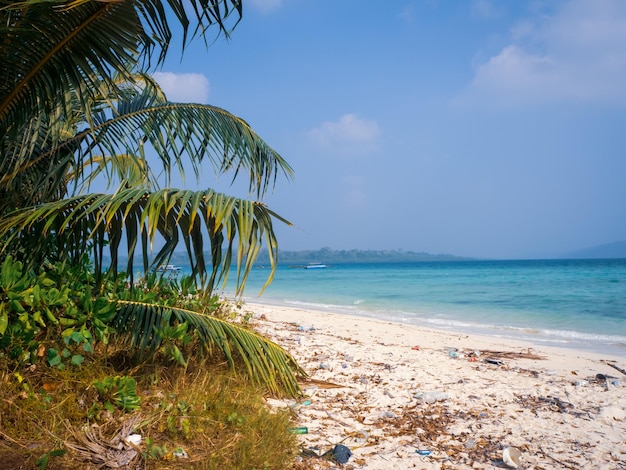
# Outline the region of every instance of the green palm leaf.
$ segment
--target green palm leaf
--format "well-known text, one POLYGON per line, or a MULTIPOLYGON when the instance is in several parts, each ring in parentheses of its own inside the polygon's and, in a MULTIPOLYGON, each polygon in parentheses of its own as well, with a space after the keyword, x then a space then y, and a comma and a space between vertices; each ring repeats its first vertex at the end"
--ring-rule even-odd
MULTIPOLYGON (((109 243, 112 273, 117 273, 122 233, 126 234, 129 263, 126 270, 132 275, 133 262, 136 246, 141 246, 144 269, 148 266, 147 254, 158 241, 164 243, 152 261, 154 266, 166 263, 181 239, 187 249, 193 273, 210 293, 219 281, 227 282, 233 250, 237 249, 237 270, 236 291, 240 292, 252 267, 252 263, 262 246, 267 247, 273 267, 276 261, 277 245, 272 221, 288 222, 263 204, 229 196, 211 190, 199 191, 168 189, 151 193, 142 188, 122 189, 114 194, 95 194, 68 198, 17 211, 0 220, 0 239, 5 240, 0 252, 13 250, 17 245, 30 254, 33 263, 39 262, 52 250, 59 251, 59 255, 75 262, 91 251, 97 266, 102 264, 102 247, 109 243), (204 237, 208 238, 210 248, 209 263, 205 262, 204 237), (206 264, 212 266, 208 274, 206 264)), ((272 281, 273 269, 266 284, 272 281)))
POLYGON ((164 325, 171 326, 176 322, 189 324, 197 334, 199 339, 209 348, 217 348, 226 358, 229 366, 236 367, 236 357, 240 358, 252 379, 268 387, 270 391, 277 394, 286 393, 292 396, 298 395, 299 391, 296 375, 306 376, 305 372, 288 353, 275 343, 250 330, 209 315, 179 308, 122 300, 116 300, 117 314, 112 325, 122 335, 128 338, 130 345, 143 351, 157 349, 161 343, 161 339, 157 333, 164 325))
MULTIPOLYGON (((130 0, 109 2, 83 1, 30 0, 20 1, 0 0, 0 121, 0 142, 19 141, 24 135, 25 126, 37 117, 57 115, 61 120, 71 120, 76 95, 87 121, 91 122, 90 110, 99 96, 111 96, 118 88, 114 77, 117 73, 128 79, 137 66, 149 70, 151 57, 158 52, 157 65, 163 63, 173 36, 168 22, 174 19, 183 27, 183 50, 187 42, 192 17, 196 25, 193 35, 203 35, 216 25, 218 33, 228 34, 242 16, 241 0, 180 0, 130 0), (233 26, 226 24, 233 17, 233 26)), ((21 146, 23 156, 28 154, 28 147, 21 146)))

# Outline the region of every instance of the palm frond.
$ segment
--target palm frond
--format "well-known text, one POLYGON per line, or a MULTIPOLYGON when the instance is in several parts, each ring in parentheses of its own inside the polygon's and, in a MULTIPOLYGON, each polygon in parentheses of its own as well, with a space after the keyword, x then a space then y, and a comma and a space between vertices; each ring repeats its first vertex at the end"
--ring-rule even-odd
POLYGON ((186 163, 190 163, 197 180, 202 176, 202 164, 207 160, 216 174, 232 173, 234 180, 240 173, 249 174, 249 189, 260 199, 274 183, 280 173, 288 178, 294 173, 286 161, 251 129, 245 121, 218 107, 200 104, 162 102, 154 98, 152 87, 145 87, 141 93, 134 94, 125 100, 119 100, 112 116, 101 120, 91 128, 80 133, 63 145, 71 145, 74 139, 83 142, 77 155, 78 161, 87 161, 91 156, 91 152, 96 146, 111 155, 123 153, 144 156, 146 146, 150 146, 155 152, 168 179, 164 185, 169 186, 169 177, 174 167, 183 170, 186 163))
POLYGON ((104 88, 110 92, 117 88, 113 78, 116 73, 126 77, 138 66, 150 70, 152 56, 158 52, 157 65, 164 62, 172 36, 168 21, 174 17, 183 27, 183 51, 187 43, 191 11, 197 25, 194 35, 203 35, 214 26, 218 27, 218 34, 228 34, 242 16, 241 0, 193 0, 189 2, 174 0, 143 0, 106 2, 86 1, 27 0, 21 1, 0 0, 0 110, 0 142, 5 138, 18 139, 25 125, 38 115, 51 115, 60 109, 68 116, 72 111, 71 93, 77 94, 88 121, 91 104, 104 88), (234 19, 234 26, 226 26, 229 19, 234 19))
MULTIPOLYGON (((129 263, 126 270, 131 277, 136 247, 140 245, 144 268, 148 268, 148 254, 159 241, 162 245, 152 261, 154 266, 166 263, 182 241, 186 249, 193 274, 210 293, 221 280, 225 286, 228 279, 233 249, 237 250, 237 268, 236 291, 240 294, 260 247, 265 245, 274 269, 277 255, 277 243, 273 227, 274 220, 290 223, 263 204, 218 193, 212 190, 199 191, 167 189, 151 193, 142 188, 121 189, 114 194, 93 194, 68 198, 16 211, 0 220, 0 252, 21 249, 28 252, 33 264, 44 257, 51 250, 71 259, 80 259, 91 249, 97 267, 102 265, 102 246, 108 245, 111 257, 111 270, 117 274, 122 235, 126 234, 129 263), (205 260, 203 237, 208 238, 210 248, 209 263, 205 260), (210 274, 207 278, 207 264, 210 264, 210 274)), ((273 268, 265 285, 271 282, 274 272, 273 268)))
MULTIPOLYGON (((249 189, 260 199, 275 182, 280 173, 290 179, 292 170, 285 160, 256 134, 245 121, 220 108, 208 105, 166 102, 159 88, 146 76, 138 75, 126 90, 124 96, 117 96, 115 100, 106 99, 111 107, 107 113, 105 107, 93 113, 93 123, 80 132, 70 135, 72 129, 77 129, 80 122, 66 123, 63 138, 51 139, 49 133, 35 141, 27 152, 24 146, 13 146, 15 150, 25 153, 5 158, 0 164, 0 187, 32 169, 51 164, 60 155, 75 154, 74 171, 70 174, 78 185, 76 192, 81 192, 99 173, 108 168, 119 168, 125 164, 124 173, 131 169, 126 159, 119 159, 118 155, 133 155, 143 171, 136 165, 132 169, 135 177, 143 173, 143 182, 156 180, 145 173, 147 166, 146 147, 150 147, 156 155, 167 178, 164 185, 169 187, 169 176, 175 167, 183 173, 185 165, 190 164, 198 181, 202 174, 201 170, 207 160, 216 174, 232 173, 233 180, 240 174, 249 174, 249 189), (115 166, 102 165, 103 159, 115 166), (141 79, 144 85, 136 86, 141 79)), ((33 123, 43 130, 49 127, 49 120, 39 122, 33 123)), ((112 182, 112 173, 106 173, 107 179, 112 182)))
POLYGON ((252 379, 268 387, 271 392, 278 394, 286 393, 293 396, 297 395, 299 391, 296 375, 307 376, 305 372, 288 353, 275 343, 248 329, 206 314, 178 308, 124 300, 116 300, 117 314, 112 324, 118 334, 125 336, 131 345, 143 351, 156 350, 160 345, 162 340, 158 333, 163 327, 185 322, 195 331, 199 339, 209 348, 217 348, 225 357, 230 367, 235 367, 237 356, 241 359, 252 379))

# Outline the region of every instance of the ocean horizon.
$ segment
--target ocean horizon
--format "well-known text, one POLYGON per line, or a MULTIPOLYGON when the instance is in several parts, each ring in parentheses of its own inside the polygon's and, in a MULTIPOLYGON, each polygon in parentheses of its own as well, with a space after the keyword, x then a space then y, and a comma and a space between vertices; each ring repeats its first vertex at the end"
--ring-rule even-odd
MULTIPOLYGON (((499 260, 332 264, 323 269, 305 269, 279 265, 273 281, 262 295, 258 294, 269 273, 269 268, 258 267, 252 270, 242 300, 360 316, 452 331, 528 341, 538 346, 542 345, 577 349, 626 357, 626 259, 551 260, 499 260)), ((235 296, 228 287, 219 293, 231 299, 235 296)))

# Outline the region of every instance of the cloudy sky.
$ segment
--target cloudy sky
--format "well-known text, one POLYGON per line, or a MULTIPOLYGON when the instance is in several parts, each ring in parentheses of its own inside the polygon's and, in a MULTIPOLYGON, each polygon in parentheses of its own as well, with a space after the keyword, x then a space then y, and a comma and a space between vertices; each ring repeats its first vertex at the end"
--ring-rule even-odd
MULTIPOLYGON (((281 249, 399 249, 480 257, 517 258, 552 256, 576 249, 626 239, 626 0, 390 0, 244 0, 244 17, 228 41, 220 38, 207 49, 202 41, 195 41, 182 58, 173 52, 157 78, 171 100, 216 104, 243 118, 292 165, 295 171, 294 181, 280 180, 265 202, 295 225, 277 228, 281 249)), ((223 183, 207 172, 203 184, 233 193, 223 183)))

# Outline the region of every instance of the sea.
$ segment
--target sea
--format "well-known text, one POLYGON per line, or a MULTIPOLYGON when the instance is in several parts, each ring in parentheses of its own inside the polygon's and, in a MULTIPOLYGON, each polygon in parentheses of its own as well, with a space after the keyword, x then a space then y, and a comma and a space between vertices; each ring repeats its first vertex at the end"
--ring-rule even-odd
MULTIPOLYGON (((579 349, 626 358, 626 259, 590 260, 537 260, 451 261, 394 263, 333 264, 321 269, 304 269, 300 267, 278 266, 273 281, 259 297, 260 291, 270 272, 269 268, 258 267, 252 270, 243 295, 244 301, 295 307, 374 318, 458 332, 524 340, 534 344, 579 349)), ((234 295, 227 287, 221 294, 229 297, 234 295)))

